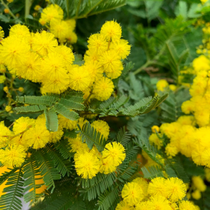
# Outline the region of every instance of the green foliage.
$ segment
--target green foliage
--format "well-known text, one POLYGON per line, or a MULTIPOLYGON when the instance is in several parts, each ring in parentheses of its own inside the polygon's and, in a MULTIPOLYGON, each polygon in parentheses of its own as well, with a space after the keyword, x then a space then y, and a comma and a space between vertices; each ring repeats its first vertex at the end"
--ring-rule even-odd
POLYGON ((121 128, 117 134, 116 139, 116 140, 124 146, 126 146, 131 140, 131 135, 127 132, 126 131, 125 127, 121 128))
POLYGON ((37 150, 35 158, 37 163, 40 168, 39 169, 41 176, 43 176, 43 177, 45 184, 46 185, 48 190, 51 189, 51 194, 54 191, 55 187, 54 179, 55 180, 59 180, 61 177, 58 170, 54 167, 54 163, 53 162, 48 156, 49 155, 45 149, 41 149, 43 150, 37 150))
POLYGON ((153 98, 151 97, 144 98, 137 102, 133 105, 129 102, 129 98, 127 96, 123 95, 117 98, 111 97, 106 101, 101 103, 96 109, 94 106, 94 110, 92 107, 91 109, 94 113, 101 114, 98 116, 102 117, 107 116, 131 116, 131 117, 147 113, 158 106, 163 101, 164 101, 167 96, 167 94, 165 94, 161 96, 158 95, 153 98))
POLYGON ((164 177, 162 170, 158 167, 152 166, 147 169, 146 167, 142 167, 141 169, 144 175, 144 178, 148 179, 152 179, 158 177, 164 177))
POLYGON ((58 151, 53 148, 48 146, 47 148, 46 146, 46 152, 50 157, 52 160, 54 164, 54 166, 57 170, 63 177, 67 175, 67 176, 71 176, 70 175, 72 169, 72 165, 70 161, 68 160, 64 160, 62 156, 58 153, 56 152, 58 151))
POLYGON ((82 179, 81 182, 82 189, 79 191, 83 194, 84 198, 88 200, 89 201, 93 200, 97 198, 97 196, 101 195, 103 193, 113 185, 116 180, 116 176, 115 173, 112 173, 107 175, 103 174, 97 174, 96 177, 91 178, 93 179, 82 179))
POLYGON ((106 142, 106 141, 102 135, 101 136, 100 132, 96 131, 96 129, 91 126, 89 122, 85 124, 84 125, 82 128, 79 127, 80 134, 82 139, 82 141, 86 143, 91 150, 94 144, 98 150, 98 151, 102 151, 104 149, 106 142))
POLYGON ((83 102, 83 97, 81 93, 73 92, 73 91, 65 95, 59 96, 61 95, 43 96, 20 96, 16 98, 17 103, 29 104, 33 104, 29 106, 15 107, 14 110, 18 113, 42 112, 44 111, 46 119, 46 125, 49 131, 57 131, 58 127, 58 122, 57 113, 58 113, 71 120, 76 120, 79 118, 79 114, 74 111, 70 111, 73 109, 78 111, 82 111, 86 107, 82 104, 83 102))
POLYGON ((119 198, 118 193, 119 195, 119 190, 117 186, 115 187, 110 188, 112 189, 105 191, 107 192, 99 196, 99 202, 98 200, 99 208, 97 209, 101 210, 112 209, 114 210, 116 208, 114 208, 119 201, 120 201, 119 198))
POLYGON ((88 1, 76 0, 64 0, 66 1, 60 0, 51 0, 52 3, 55 3, 59 5, 63 8, 66 13, 67 18, 73 18, 77 19, 82 18, 86 18, 87 16, 94 15, 100 13, 117 8, 118 7, 125 5, 126 0, 115 0, 111 1, 105 0, 92 0, 88 1))
POLYGON ((139 17, 148 19, 148 21, 150 21, 158 17, 159 13, 159 9, 160 9, 163 3, 163 0, 154 0, 142 1, 144 0, 136 1, 130 1, 128 0, 127 3, 132 7, 127 10, 131 13, 131 14, 139 17))
POLYGON ((161 119, 162 123, 166 123, 175 122, 182 114, 181 107, 182 103, 190 98, 190 96, 188 90, 183 88, 179 88, 175 93, 171 91, 170 90, 169 95, 167 99, 160 105, 161 113, 161 119))
MULTIPOLYGON (((156 177, 164 177, 165 173, 170 177, 177 177, 188 183, 192 176, 202 175, 204 178, 204 168, 196 165, 188 158, 179 155, 170 159, 165 154, 166 136, 161 137, 163 141, 163 147, 159 150, 148 141, 152 126, 176 121, 182 115, 181 104, 190 98, 188 90, 179 86, 181 72, 185 66, 190 64, 197 55, 194 49, 202 43, 202 28, 192 26, 196 21, 198 17, 208 17, 210 10, 205 6, 198 7, 200 0, 115 0, 111 1, 105 0, 51 0, 51 3, 57 3, 64 9, 65 19, 72 18, 77 19, 77 25, 76 32, 78 36, 78 43, 73 48, 76 54, 74 64, 83 65, 82 56, 87 47, 86 38, 93 33, 107 20, 115 20, 121 24, 123 38, 128 40, 132 47, 131 54, 125 62, 121 78, 114 80, 115 89, 112 97, 106 101, 100 102, 93 99, 90 103, 84 102, 82 93, 67 90, 65 94, 40 96, 40 85, 17 78, 14 83, 14 88, 24 87, 24 93, 18 93, 17 100, 11 104, 15 113, 7 113, 2 109, 7 105, 6 94, 3 90, 4 85, 0 84, 0 102, 1 108, 0 112, 1 120, 5 120, 5 125, 11 125, 14 120, 21 116, 29 116, 35 119, 39 114, 44 113, 46 118, 46 125, 49 131, 58 131, 58 113, 68 119, 76 120, 80 117, 96 115, 90 121, 78 129, 71 131, 64 129, 63 139, 56 143, 50 143, 44 148, 37 150, 29 149, 31 156, 27 157, 20 169, 14 169, 3 174, 0 178, 0 184, 7 180, 6 194, 0 198, 0 206, 5 205, 4 209, 21 209, 21 197, 27 202, 36 203, 30 210, 100 210, 115 209, 121 198, 121 191, 125 183, 132 181, 136 177, 142 176, 147 179, 152 179, 156 177), (107 143, 115 141, 119 142, 125 147, 126 157, 122 164, 118 166, 115 172, 108 174, 99 173, 91 179, 81 179, 76 173, 73 160, 74 153, 70 152, 71 149, 68 142, 68 138, 75 138, 78 134, 91 150, 94 145, 101 153, 107 143), (91 126, 91 122, 98 119, 107 121, 111 129, 110 135, 107 141, 91 126), (158 80, 164 78, 170 83, 177 85, 178 89, 174 92, 168 90, 157 94, 155 86, 158 80), (42 195, 36 195, 36 189, 43 185, 35 184, 42 176, 47 189, 42 195), (157 164, 147 168, 145 155, 140 162, 138 157, 143 151, 157 164), (43 202, 38 200, 44 194, 43 202), (117 8, 112 12, 106 11, 117 8), (126 7, 121 7, 126 3, 126 7)), ((20 12, 20 18, 12 17, 4 13, 0 14, 0 21, 12 24, 16 22, 26 23, 36 30, 40 28, 38 20, 30 15, 37 3, 46 7, 46 2, 37 0, 31 1, 16 1, 8 5, 15 14, 20 12)), ((203 200, 197 202, 201 208, 205 210, 210 209, 208 200, 209 192, 209 186, 203 194, 203 200)), ((192 81, 192 74, 190 79, 186 76, 186 82, 192 81)), ((1 3, 0 12, 4 9, 1 3)))
POLYGON ((13 210, 22 209, 22 202, 20 199, 23 195, 24 187, 23 189, 24 182, 21 169, 17 169, 11 173, 6 183, 6 188, 4 188, 4 192, 7 194, 2 195, 0 198, 0 205, 2 210, 13 210))
POLYGON ((209 193, 210 195, 210 188, 208 185, 206 191, 205 190, 202 194, 202 199, 197 200, 193 199, 193 201, 197 206, 198 204, 200 208, 204 210, 209 210, 210 208, 209 193))
POLYGON ((49 131, 53 131, 54 132, 58 130, 58 118, 56 113, 55 110, 50 109, 50 110, 45 109, 44 111, 46 120, 46 126, 49 131))
POLYGON ((24 165, 23 170, 24 175, 23 177, 26 181, 24 182, 25 190, 24 188, 24 193, 27 193, 24 196, 24 200, 27 202, 31 202, 29 201, 35 202, 36 200, 36 189, 37 187, 35 182, 36 180, 35 175, 39 175, 37 166, 36 168, 36 163, 30 158, 26 164, 24 165))
POLYGON ((74 154, 70 153, 70 148, 68 144, 68 140, 67 139, 63 139, 60 141, 56 144, 55 143, 55 147, 57 150, 61 155, 64 159, 71 159, 73 155, 74 154))

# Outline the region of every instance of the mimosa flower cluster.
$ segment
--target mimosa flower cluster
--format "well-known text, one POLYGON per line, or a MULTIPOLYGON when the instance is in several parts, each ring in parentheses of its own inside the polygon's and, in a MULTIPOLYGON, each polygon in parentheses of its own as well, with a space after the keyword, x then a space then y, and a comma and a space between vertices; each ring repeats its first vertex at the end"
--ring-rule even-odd
MULTIPOLYGON (((106 144, 104 150, 100 153, 94 145, 92 149, 89 149, 86 143, 83 143, 81 138, 78 134, 76 138, 69 138, 68 140, 71 147, 71 151, 75 153, 74 158, 76 171, 78 175, 85 179, 90 179, 100 172, 101 173, 108 174, 113 172, 116 171, 117 166, 119 166, 124 160, 126 156, 124 146, 119 143, 115 142, 111 142, 106 144)), ((101 135, 106 140, 108 139, 109 131, 109 127, 108 125, 105 121, 99 120, 95 121, 90 125, 96 130, 96 131, 101 133, 101 135)))
POLYGON ((163 144, 161 136, 165 135, 170 139, 170 143, 166 147, 166 152, 168 156, 175 156, 179 152, 188 157, 192 159, 197 165, 201 165, 205 166, 210 167, 209 163, 210 155, 209 150, 210 152, 209 136, 210 138, 210 110, 209 106, 210 98, 209 77, 210 63, 209 58, 203 55, 201 55, 193 61, 193 66, 196 77, 194 78, 192 86, 190 88, 190 93, 192 97, 190 100, 186 101, 182 104, 182 111, 186 114, 192 114, 190 115, 182 116, 175 122, 168 124, 162 124, 160 128, 160 135, 155 133, 150 136, 150 142, 155 144, 160 148, 163 144), (173 134, 176 133, 176 135, 173 134))
POLYGON ((59 94, 65 91, 69 88, 77 91, 81 91, 85 94, 84 97, 95 98, 101 101, 107 100, 111 95, 114 89, 114 85, 111 79, 116 79, 121 75, 123 68, 122 58, 124 59, 130 54, 130 46, 126 40, 121 39, 121 27, 116 21, 108 21, 102 26, 100 34, 92 34, 88 41, 88 49, 84 57, 85 63, 81 66, 73 64, 74 59, 74 55, 71 49, 65 45, 58 45, 58 41, 52 33, 45 31, 35 33, 30 33, 29 29, 26 26, 18 24, 12 27, 11 27, 9 36, 1 41, 0 48, 0 65, 6 66, 10 73, 17 76, 34 82, 38 82, 42 84, 41 89, 42 94, 52 93, 59 94))
POLYGON ((28 117, 20 117, 19 119, 15 120, 11 129, 5 126, 3 120, 0 124, 1 133, 0 136, 0 157, 1 163, 5 166, 9 168, 20 167, 25 160, 27 153, 28 148, 39 149, 45 147, 47 143, 54 143, 60 140, 63 134, 63 128, 65 127, 59 126, 58 131, 54 132, 48 131, 46 127, 46 120, 44 115, 40 115, 37 119, 32 119, 28 117))
POLYGON ((68 42, 71 44, 76 43, 77 41, 77 36, 75 32, 74 31, 76 25, 76 21, 74 19, 64 20, 63 21, 64 13, 62 9, 62 8, 55 4, 50 4, 50 5, 43 9, 41 15, 41 19, 40 17, 39 21, 43 26, 47 26, 52 34, 58 39, 60 43, 68 42))
MULTIPOLYGON (((210 83, 209 79, 210 65, 209 53, 210 46, 208 46, 208 42, 209 28, 209 24, 207 23, 205 28, 203 28, 204 34, 204 40, 206 40, 206 45, 204 41, 203 51, 199 51, 199 53, 206 53, 194 59, 191 67, 186 70, 190 73, 195 75, 193 82, 189 90, 191 97, 192 95, 191 99, 184 102, 181 107, 182 111, 185 115, 181 116, 176 122, 162 124, 149 138, 150 142, 155 145, 160 149, 164 144, 164 138, 166 137, 171 141, 165 148, 166 153, 169 157, 173 157, 180 152, 187 157, 191 158, 197 165, 201 165, 205 166, 210 167, 209 161, 210 157, 210 145, 209 141, 210 133, 210 109, 209 105, 210 101, 210 83)), ((161 91, 165 91, 167 86, 167 81, 159 81, 159 84, 157 84, 157 88, 161 91)))
POLYGON ((199 210, 199 207, 195 205, 189 201, 185 201, 184 199, 186 195, 187 188, 183 181, 179 179, 174 177, 165 179, 166 178, 158 177, 153 179, 149 182, 143 178, 138 177, 131 182, 124 185, 121 195, 123 199, 117 206, 115 210, 122 210, 126 209, 131 210, 172 210, 176 209, 183 210, 199 210))
MULTIPOLYGON (((8 168, 19 167, 21 166, 25 159, 29 148, 38 149, 45 147, 49 143, 54 143, 58 141, 62 138, 63 134, 63 129, 76 130, 78 123, 81 127, 88 121, 83 118, 78 119, 80 120, 71 121, 60 115, 58 116, 59 120, 59 129, 55 132, 51 132, 47 130, 46 125, 46 120, 44 115, 40 115, 37 119, 32 119, 28 117, 22 117, 16 120, 13 125, 11 130, 4 125, 4 121, 0 123, 1 132, 0 137, 0 159, 2 164, 8 168)), ((119 143, 115 142, 109 143, 106 145, 104 150, 100 153, 95 146, 90 150, 87 145, 88 144, 82 142, 80 135, 77 135, 77 137, 73 139, 69 138, 69 142, 71 147, 71 151, 76 153, 74 157, 75 161, 75 166, 77 174, 82 176, 84 178, 91 178, 95 176, 99 172, 107 174, 115 171, 125 158, 125 150, 123 146, 119 143)), ((106 122, 101 120, 97 120, 92 123, 92 127, 96 129, 100 133, 107 141, 109 133, 109 127, 106 122)))

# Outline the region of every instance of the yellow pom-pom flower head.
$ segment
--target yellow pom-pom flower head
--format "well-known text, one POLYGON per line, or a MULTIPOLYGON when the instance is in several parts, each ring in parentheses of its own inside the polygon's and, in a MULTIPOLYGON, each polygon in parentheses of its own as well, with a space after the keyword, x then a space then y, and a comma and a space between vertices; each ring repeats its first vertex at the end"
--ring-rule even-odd
POLYGON ((67 21, 61 20, 52 20, 50 23, 50 32, 54 34, 56 38, 57 37, 59 39, 60 43, 63 43, 64 42, 71 37, 71 36, 73 32, 69 26, 69 23, 67 21))
POLYGON ((102 77, 100 80, 96 81, 93 87, 93 97, 97 99, 97 100, 104 101, 108 99, 111 95, 114 89, 114 85, 112 81, 108 78, 102 77))
POLYGON ((89 51, 93 53, 94 52, 101 55, 103 53, 108 50, 108 43, 103 35, 99 34, 94 34, 90 36, 88 42, 88 49, 91 50, 89 51))
POLYGON ((169 85, 167 81, 163 79, 161 80, 159 80, 156 85, 158 91, 164 91, 166 87, 170 86, 169 85))
POLYGON ((56 51, 57 55, 61 56, 62 62, 64 65, 62 66, 68 67, 72 64, 73 64, 74 59, 74 55, 71 49, 68 47, 64 45, 60 45, 55 48, 55 53, 56 51))
POLYGON ((109 131, 110 129, 108 124, 106 124, 108 123, 102 120, 96 120, 98 121, 94 121, 91 125, 92 126, 96 129, 96 131, 100 132, 107 141, 109 135, 109 131))
POLYGON ((15 121, 13 126, 13 130, 14 134, 18 134, 22 132, 27 130, 32 127, 35 126, 35 120, 33 119, 28 118, 30 117, 21 117, 16 120, 15 121))
POLYGON ((30 51, 30 47, 28 43, 23 40, 21 40, 21 41, 14 36, 10 36, 1 41, 0 54, 1 58, 4 62, 4 63, 9 69, 10 70, 17 66, 17 64, 19 64, 22 58, 23 57, 27 55, 30 51))
POLYGON ((130 182, 130 183, 125 184, 122 190, 122 197, 124 200, 124 201, 128 203, 128 205, 132 206, 137 204, 138 203, 144 198, 144 194, 142 189, 140 188, 138 183, 134 182, 130 182))
POLYGON ((123 39, 118 40, 120 41, 116 41, 112 43, 111 42, 110 49, 111 49, 115 50, 122 60, 123 59, 127 58, 127 57, 130 53, 131 47, 128 43, 128 41, 123 39))
POLYGON ((68 88, 69 82, 69 76, 67 72, 67 69, 65 68, 62 56, 58 56, 58 53, 54 52, 52 52, 48 54, 48 56, 44 59, 43 60, 42 65, 43 71, 43 75, 42 80, 43 86, 41 90, 44 95, 46 92, 55 93, 60 93, 64 91, 68 88))
POLYGON ((28 26, 17 24, 15 25, 10 28, 9 35, 10 37, 13 36, 17 38, 18 39, 22 40, 24 39, 25 41, 29 41, 31 36, 29 29, 26 27, 28 26))
POLYGON ((161 177, 157 177, 157 178, 152 179, 150 183, 149 184, 148 189, 148 193, 151 195, 159 194, 165 197, 167 197, 166 184, 166 179, 161 177))
POLYGON ((191 196, 192 194, 192 196, 195 200, 199 200, 200 199, 202 195, 201 196, 201 191, 197 190, 193 191, 195 192, 192 192, 191 196))
MULTIPOLYGON (((103 69, 101 68, 100 67, 98 63, 96 62, 86 61, 84 65, 84 70, 88 72, 89 72, 89 73, 91 76, 91 83, 96 82, 96 81, 101 79, 103 76, 103 69)), ((84 91, 87 92, 87 90, 84 91)))
POLYGON ((23 78, 30 80, 34 82, 40 82, 43 74, 43 72, 41 68, 41 59, 40 57, 37 53, 33 52, 29 52, 27 55, 22 57, 20 61, 16 66, 15 71, 17 75, 23 78))
POLYGON ((25 148, 23 146, 19 145, 10 145, 10 146, 0 150, 0 155, 1 163, 5 166, 9 168, 18 167, 20 167, 24 161, 26 156, 25 148))
POLYGON ((105 148, 102 153, 102 157, 104 161, 105 159, 110 161, 113 165, 117 166, 121 164, 124 160, 126 156, 125 151, 125 150, 122 144, 115 142, 110 143, 106 144, 105 148))
POLYGON ((111 39, 111 41, 118 40, 121 38, 122 32, 121 26, 116 22, 114 21, 107 21, 102 27, 100 33, 101 34, 106 38, 106 40, 110 41, 111 39))
POLYGON ((90 152, 83 152, 81 153, 79 152, 75 154, 74 158, 76 171, 78 175, 82 176, 82 178, 87 179, 91 179, 99 172, 101 164, 101 161, 97 158, 96 158, 94 154, 90 152))
POLYGON ((79 66, 75 65, 72 69, 69 70, 69 87, 74 90, 79 91, 85 91, 89 86, 91 82, 91 76, 88 71, 85 71, 85 68, 83 66, 79 66))
POLYGON ((185 197, 186 193, 186 185, 183 183, 184 182, 176 177, 172 177, 172 178, 167 179, 165 183, 166 185, 166 190, 168 195, 167 196, 172 202, 176 202, 183 199, 185 197))
POLYGON ((45 24, 50 22, 54 19, 60 20, 63 19, 63 12, 62 8, 55 4, 52 4, 48 6, 49 7, 44 8, 41 14, 41 17, 39 21, 42 25, 46 25, 45 24))
POLYGON ((164 197, 158 194, 155 195, 151 197, 149 202, 148 203, 148 209, 155 210, 173 210, 171 206, 170 207, 170 202, 164 197))
POLYGON ((0 135, 0 146, 1 148, 6 146, 9 142, 10 139, 13 135, 12 131, 8 128, 5 126, 3 121, 1 121, 0 124, 0 132, 1 130, 0 135))
POLYGON ((50 140, 50 132, 46 129, 45 122, 43 123, 39 123, 37 120, 35 127, 30 128, 28 131, 24 133, 22 138, 24 143, 30 147, 32 146, 35 149, 39 149, 44 147, 50 140))
POLYGON ((144 178, 140 177, 136 178, 131 182, 134 182, 138 184, 139 184, 140 188, 142 189, 145 196, 147 195, 148 187, 148 183, 144 178))
POLYGON ((160 128, 156 125, 152 126, 151 130, 152 130, 153 133, 159 132, 160 128))
POLYGON ((182 210, 197 210, 196 206, 191 202, 189 201, 182 201, 179 205, 179 209, 182 210))
POLYGON ((129 205, 128 204, 128 203, 123 200, 122 202, 121 200, 120 204, 119 202, 115 210, 133 210, 134 208, 129 205))
POLYGON ((74 152, 82 153, 85 152, 89 152, 90 149, 88 148, 87 144, 82 142, 80 135, 78 134, 76 138, 68 138, 68 141, 71 147, 71 150, 69 151, 74 152))
POLYGON ((116 51, 115 50, 111 50, 104 52, 104 53, 101 57, 99 61, 99 66, 100 64, 106 74, 106 76, 112 79, 116 79, 117 78, 121 75, 123 68, 122 61, 121 63, 120 57, 116 51))
POLYGON ((42 56, 46 56, 49 52, 53 52, 55 47, 58 46, 58 43, 53 34, 45 31, 43 31, 40 33, 36 32, 32 38, 32 50, 36 52, 40 55, 42 56))

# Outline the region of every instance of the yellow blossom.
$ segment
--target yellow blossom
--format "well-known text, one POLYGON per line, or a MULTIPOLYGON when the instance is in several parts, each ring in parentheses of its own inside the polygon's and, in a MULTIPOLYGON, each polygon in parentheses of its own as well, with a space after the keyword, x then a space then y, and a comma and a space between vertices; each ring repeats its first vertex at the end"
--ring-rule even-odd
POLYGON ((108 123, 102 120, 96 120, 98 121, 94 121, 91 125, 92 126, 96 129, 96 131, 100 132, 107 141, 109 134, 109 129, 110 131, 109 126, 110 125, 106 124, 108 123))
POLYGON ((75 154, 74 158, 76 171, 78 175, 82 176, 82 178, 87 179, 91 179, 99 172, 101 164, 101 162, 97 157, 96 159, 95 155, 90 152, 83 152, 81 153, 79 152, 75 154))
POLYGON ((100 80, 96 81, 96 82, 93 87, 93 94, 94 98, 99 99, 97 100, 103 101, 108 100, 111 95, 114 89, 114 86, 112 81, 108 78, 102 77, 100 80))
POLYGON ((102 27, 100 32, 106 39, 106 40, 110 41, 108 40, 116 41, 120 39, 121 37, 122 32, 121 27, 117 22, 113 21, 107 21, 102 27))
POLYGON ((124 200, 124 201, 128 203, 128 205, 132 206, 138 204, 145 196, 142 189, 141 188, 138 183, 134 182, 130 182, 130 183, 125 184, 122 190, 122 197, 124 200))

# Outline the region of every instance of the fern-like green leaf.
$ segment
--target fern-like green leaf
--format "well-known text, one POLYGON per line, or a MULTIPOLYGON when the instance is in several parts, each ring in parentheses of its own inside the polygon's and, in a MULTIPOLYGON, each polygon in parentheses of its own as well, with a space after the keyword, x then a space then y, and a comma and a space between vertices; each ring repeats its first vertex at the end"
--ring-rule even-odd
POLYGON ((150 145, 148 138, 143 138, 139 136, 138 137, 135 141, 140 148, 141 146, 142 150, 143 150, 148 154, 151 159, 157 163, 162 166, 162 164, 160 160, 156 157, 157 151, 157 150, 154 146, 150 145))
POLYGON ((24 175, 23 177, 25 181, 24 182, 24 200, 27 202, 32 202, 32 203, 36 201, 38 196, 36 194, 36 189, 42 186, 38 185, 36 185, 36 180, 41 179, 36 177, 41 174, 40 173, 38 170, 36 163, 31 157, 25 165, 24 164, 23 171, 24 175))
POLYGON ((64 139, 63 139, 60 141, 56 144, 55 143, 55 147, 62 156, 64 159, 69 159, 73 157, 73 153, 70 152, 70 148, 68 142, 68 140, 64 139))
POLYGON ((148 179, 152 179, 158 177, 164 177, 162 170, 158 167, 154 166, 153 166, 146 168, 147 167, 142 167, 141 170, 143 172, 144 176, 144 178, 148 179))
POLYGON ((16 168, 12 169, 12 170, 8 172, 4 172, 0 177, 0 185, 7 180, 10 176, 11 175, 16 171, 17 171, 17 168, 16 168))
POLYGON ((122 127, 117 134, 116 140, 119 142, 124 146, 128 145, 127 144, 131 139, 131 135, 130 134, 126 132, 125 127, 122 127))
POLYGON ((190 181, 190 179, 187 173, 188 172, 184 170, 186 169, 184 168, 182 163, 180 159, 177 157, 173 160, 175 161, 171 160, 171 164, 170 165, 175 172, 176 172, 177 176, 181 179, 186 183, 189 183, 190 181))
POLYGON ((78 0, 64 0, 66 1, 60 0, 51 0, 52 2, 60 5, 66 12, 68 18, 76 18, 74 19, 84 18, 88 17, 88 16, 104 12, 110 10, 111 10, 124 5, 126 1, 124 0, 111 0, 113 1, 105 0, 90 0, 86 1, 78 0))
POLYGON ((116 177, 114 173, 110 173, 112 174, 106 174, 108 175, 102 174, 97 174, 96 177, 91 178, 93 179, 82 179, 81 185, 82 183, 82 189, 79 191, 82 193, 83 193, 85 198, 89 201, 90 201, 96 198, 106 191, 109 188, 113 185, 115 184, 116 177))
POLYGON ((107 191, 103 194, 100 197, 99 195, 99 199, 98 201, 99 207, 98 209, 100 210, 115 209, 117 203, 120 201, 119 196, 119 190, 118 186, 115 186, 115 187, 107 191))
POLYGON ((181 107, 182 103, 190 98, 189 91, 185 89, 179 89, 179 90, 174 93, 175 92, 170 91, 168 96, 164 102, 160 105, 160 107, 162 111, 160 116, 161 116, 162 123, 166 123, 175 122, 182 114, 181 107))
POLYGON ((22 209, 22 203, 21 199, 23 196, 23 190, 24 192, 23 183, 24 183, 23 176, 21 169, 17 169, 14 173, 10 174, 10 175, 6 183, 6 187, 4 189, 5 194, 0 197, 0 205, 2 210, 17 210, 22 209))
POLYGON ((153 97, 146 97, 148 98, 144 98, 138 102, 133 105, 126 107, 126 108, 123 113, 123 114, 127 115, 132 116, 138 115, 139 111, 139 110, 144 109, 146 105, 150 102, 151 102, 152 98, 153 97))
POLYGON ((71 169, 72 171, 72 165, 70 161, 68 160, 66 160, 58 153, 51 147, 47 146, 46 148, 46 152, 48 153, 52 160, 54 164, 54 166, 64 178, 65 175, 69 176, 70 174, 71 169))
POLYGON ((81 138, 82 136, 82 141, 87 143, 88 146, 91 150, 94 144, 100 152, 101 151, 104 149, 106 142, 104 138, 100 133, 101 132, 97 132, 96 129, 93 128, 90 124, 91 123, 87 123, 81 128, 79 127, 81 138))
POLYGON ((61 177, 60 173, 59 172, 54 166, 54 164, 50 157, 46 154, 46 152, 42 149, 43 150, 38 150, 35 155, 35 158, 37 162, 37 166, 39 166, 39 170, 41 174, 43 177, 43 179, 48 190, 51 189, 51 193, 53 192, 55 188, 55 184, 54 182, 55 180, 59 180, 61 177))

